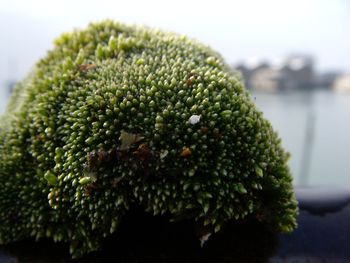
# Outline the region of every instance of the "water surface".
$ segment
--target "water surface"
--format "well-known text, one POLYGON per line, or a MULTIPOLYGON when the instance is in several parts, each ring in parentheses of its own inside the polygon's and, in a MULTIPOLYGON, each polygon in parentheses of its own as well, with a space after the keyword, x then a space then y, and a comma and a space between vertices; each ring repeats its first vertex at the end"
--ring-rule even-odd
POLYGON ((283 140, 283 145, 292 155, 290 163, 296 185, 350 185, 350 94, 338 93, 322 90, 311 92, 275 93, 274 94, 256 93, 252 95, 258 107, 264 112, 264 116, 269 119, 283 140))

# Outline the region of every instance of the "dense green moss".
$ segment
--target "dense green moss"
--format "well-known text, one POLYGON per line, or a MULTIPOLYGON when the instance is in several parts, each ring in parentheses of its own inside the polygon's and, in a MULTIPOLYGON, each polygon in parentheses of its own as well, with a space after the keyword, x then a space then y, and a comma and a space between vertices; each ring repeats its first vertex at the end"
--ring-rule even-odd
POLYGON ((283 150, 279 139, 268 122, 256 108, 240 82, 218 54, 207 47, 182 36, 141 27, 128 26, 110 21, 104 21, 62 36, 56 40, 54 49, 38 62, 32 73, 22 82, 17 85, 6 112, 1 121, 0 134, 0 242, 7 243, 27 237, 51 237, 55 240, 71 242, 71 254, 78 256, 98 248, 104 238, 114 232, 130 207, 136 203, 152 214, 162 214, 175 220, 190 218, 206 228, 205 234, 216 231, 227 221, 254 217, 268 224, 277 231, 290 232, 296 227, 297 204, 293 195, 292 180, 287 164, 288 155, 283 150))

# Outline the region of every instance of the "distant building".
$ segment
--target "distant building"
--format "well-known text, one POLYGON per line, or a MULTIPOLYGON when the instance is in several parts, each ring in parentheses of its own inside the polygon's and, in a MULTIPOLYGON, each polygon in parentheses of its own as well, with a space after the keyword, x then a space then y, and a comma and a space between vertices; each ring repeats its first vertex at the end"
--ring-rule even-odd
POLYGON ((341 74, 341 72, 337 71, 327 71, 329 72, 320 73, 316 75, 315 80, 315 87, 320 88, 329 88, 333 86, 335 81, 341 74))
POLYGON ((234 65, 234 69, 238 70, 241 74, 243 78, 244 82, 244 86, 248 89, 250 89, 250 85, 249 82, 251 75, 251 71, 242 63, 243 64, 239 64, 235 66, 234 65))
POLYGON ((334 82, 333 87, 332 86, 333 90, 334 90, 338 92, 350 92, 350 74, 346 74, 348 75, 344 75, 338 76, 334 82))
POLYGON ((253 64, 249 63, 246 64, 244 63, 239 64, 234 68, 241 72, 242 75, 244 80, 245 87, 252 90, 255 89, 254 85, 251 83, 252 79, 252 78, 255 74, 256 73, 263 69, 267 69, 271 67, 270 66, 267 62, 261 61, 263 62, 258 62, 253 64))
POLYGON ((261 91, 271 92, 275 92, 279 90, 280 86, 281 76, 281 72, 278 70, 270 68, 262 68, 253 73, 250 79, 250 86, 252 90, 261 91))
POLYGON ((298 55, 296 56, 291 56, 286 59, 283 64, 280 70, 282 74, 280 84, 280 90, 294 90, 299 89, 308 90, 314 88, 314 59, 310 56, 306 56, 298 55))
POLYGON ((271 91, 288 90, 309 90, 314 88, 315 86, 314 60, 312 56, 304 55, 294 55, 286 58, 277 66, 272 66, 268 63, 263 61, 258 61, 256 60, 253 66, 249 63, 242 63, 234 67, 241 72, 245 80, 246 87, 251 90, 271 91))

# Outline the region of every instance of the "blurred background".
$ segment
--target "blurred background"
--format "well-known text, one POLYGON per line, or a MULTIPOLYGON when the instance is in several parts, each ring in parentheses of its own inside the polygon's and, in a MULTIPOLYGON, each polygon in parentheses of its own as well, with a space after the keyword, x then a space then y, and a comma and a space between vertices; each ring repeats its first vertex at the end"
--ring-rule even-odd
POLYGON ((90 22, 108 18, 127 23, 146 25, 185 34, 209 45, 221 53, 228 63, 241 72, 245 79, 246 87, 257 105, 271 122, 282 138, 284 146, 292 155, 290 165, 295 179, 294 183, 301 186, 318 185, 326 186, 350 184, 350 11, 350 2, 345 0, 304 0, 282 1, 278 0, 212 1, 192 1, 184 0, 170 1, 152 0, 148 1, 66 0, 55 1, 35 0, 30 1, 10 0, 0 0, 0 114, 4 111, 7 101, 15 83, 26 75, 37 60, 42 57, 52 46, 52 41, 63 32, 86 26, 90 22))

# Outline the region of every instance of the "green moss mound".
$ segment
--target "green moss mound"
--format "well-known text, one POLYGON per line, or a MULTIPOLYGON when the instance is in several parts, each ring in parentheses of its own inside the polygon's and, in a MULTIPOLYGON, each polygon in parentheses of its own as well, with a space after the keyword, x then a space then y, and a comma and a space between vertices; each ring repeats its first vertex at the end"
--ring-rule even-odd
POLYGON ((163 215, 173 220, 192 219, 203 227, 203 236, 218 231, 228 221, 254 217, 280 232, 291 232, 296 226, 297 205, 292 188, 292 179, 287 164, 288 155, 282 149, 280 140, 269 123, 256 108, 241 83, 219 55, 206 46, 176 34, 121 24, 110 21, 104 21, 62 36, 56 40, 54 49, 38 62, 32 73, 22 82, 18 84, 5 113, 0 121, 0 243, 8 243, 28 237, 51 237, 56 241, 70 242, 73 256, 78 257, 88 252, 98 249, 105 237, 116 231, 118 224, 134 204, 155 215, 163 215))

